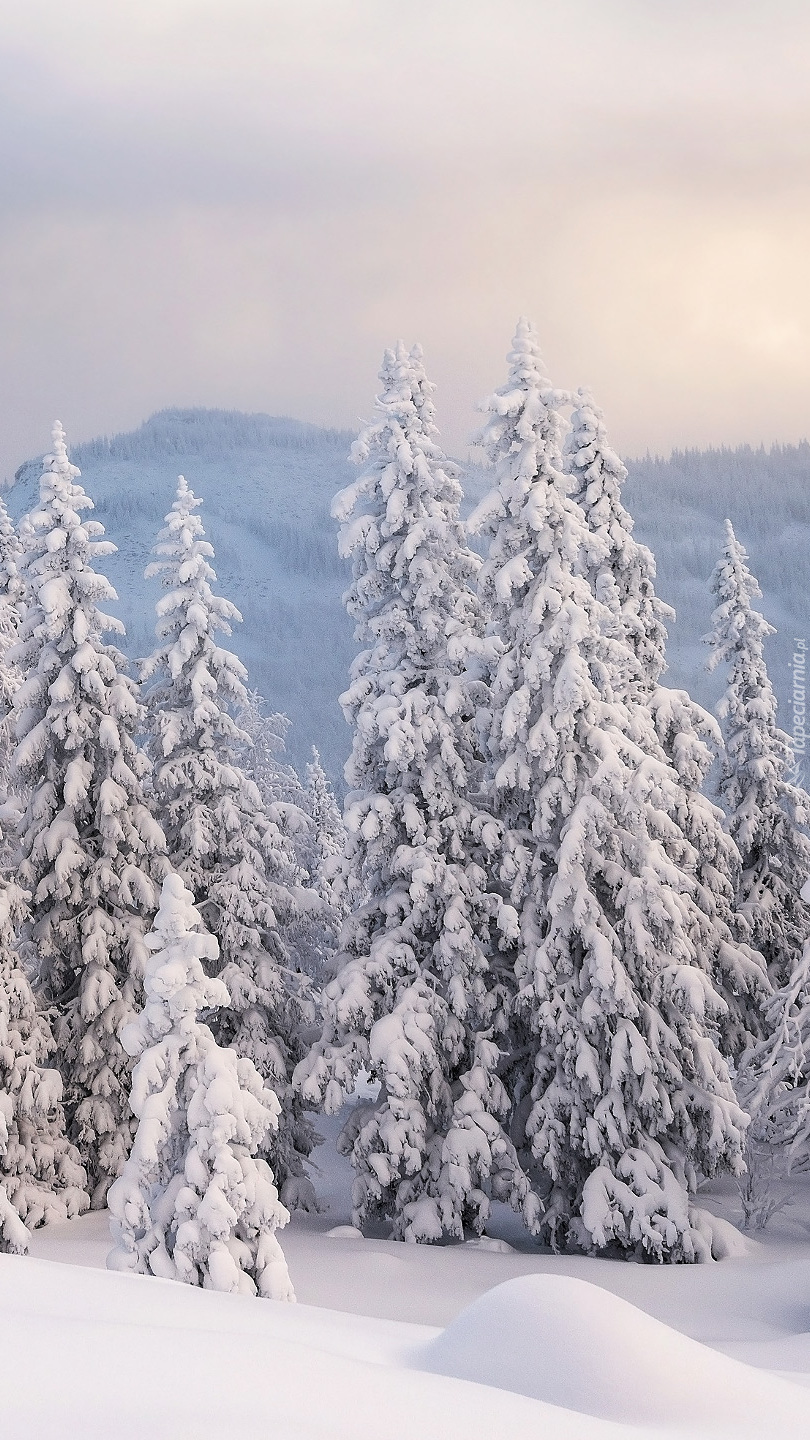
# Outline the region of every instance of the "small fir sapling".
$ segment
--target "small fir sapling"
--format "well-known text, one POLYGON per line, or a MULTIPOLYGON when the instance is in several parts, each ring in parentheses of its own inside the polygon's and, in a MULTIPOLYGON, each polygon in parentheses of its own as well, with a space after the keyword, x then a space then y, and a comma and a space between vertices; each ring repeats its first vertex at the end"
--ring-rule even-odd
POLYGON ((318 749, 313 746, 312 759, 306 766, 306 782, 307 810, 312 822, 313 843, 309 867, 315 887, 333 904, 334 887, 330 880, 336 862, 343 853, 345 846, 345 829, 332 785, 323 767, 318 749))
POLYGON ((145 942, 149 954, 144 981, 145 1009, 123 1030, 123 1043, 137 1062, 133 1075, 131 1103, 138 1122, 131 1153, 108 1198, 114 1247, 108 1258, 108 1268, 145 1273, 215 1290, 286 1300, 295 1299, 277 1232, 290 1218, 278 1197, 271 1170, 258 1153, 281 1114, 278 1099, 248 1059, 218 1045, 200 1015, 230 1003, 224 982, 207 976, 201 962, 217 960, 217 940, 205 930, 191 894, 178 875, 169 874, 164 881, 158 913, 145 942))
POLYGON ((312 748, 312 761, 306 765, 306 787, 303 798, 309 823, 299 850, 301 862, 310 878, 310 883, 321 903, 320 907, 311 917, 306 934, 312 959, 313 974, 323 978, 331 968, 338 945, 341 926, 349 911, 349 903, 342 875, 342 863, 346 841, 346 832, 331 782, 324 769, 317 748, 312 748))

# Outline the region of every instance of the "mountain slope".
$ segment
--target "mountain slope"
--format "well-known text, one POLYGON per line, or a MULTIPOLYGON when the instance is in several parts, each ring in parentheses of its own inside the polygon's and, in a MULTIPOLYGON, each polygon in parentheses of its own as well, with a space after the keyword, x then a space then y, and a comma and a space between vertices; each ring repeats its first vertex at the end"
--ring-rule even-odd
MULTIPOLYGON (((352 435, 286 419, 224 411, 168 410, 153 416, 134 432, 77 446, 71 453, 108 534, 120 550, 106 565, 120 598, 118 612, 128 629, 127 650, 134 657, 151 650, 157 585, 142 578, 154 538, 171 503, 179 472, 204 500, 202 516, 215 550, 220 589, 242 609, 244 624, 235 628, 233 646, 250 670, 250 683, 294 721, 287 744, 291 758, 301 766, 316 743, 338 786, 351 739, 337 702, 355 651, 351 624, 340 603, 348 572, 337 554, 330 499, 354 472, 348 458, 352 435)), ((640 536, 657 554, 659 592, 679 611, 669 645, 669 682, 688 686, 702 703, 713 704, 723 680, 705 675, 700 637, 708 628, 711 608, 708 580, 722 542, 722 520, 729 514, 763 585, 765 614, 781 631, 770 644, 770 662, 784 727, 790 729, 794 636, 810 638, 807 597, 810 586, 810 446, 677 453, 669 460, 630 461, 626 497, 640 536)), ((6 498, 15 519, 34 504, 40 464, 34 460, 21 467, 6 498)), ((491 482, 483 468, 468 464, 463 477, 468 508, 491 482)))
MULTIPOLYGON (((352 469, 347 458, 353 435, 282 419, 218 411, 165 411, 155 415, 135 432, 74 447, 70 453, 110 539, 120 548, 104 565, 120 597, 117 612, 127 627, 127 652, 133 657, 147 654, 154 644, 154 605, 161 592, 159 584, 142 578, 158 529, 173 500, 177 475, 184 472, 194 492, 203 497, 202 520, 215 549, 219 589, 241 609, 245 623, 235 627, 232 646, 249 669, 251 687, 258 688, 274 709, 283 709, 293 721, 288 750, 298 764, 309 758, 311 744, 318 744, 338 778, 347 752, 347 729, 336 701, 353 655, 352 629, 340 603, 346 571, 337 554, 330 505, 334 492, 348 481, 352 469)), ((21 467, 6 500, 15 519, 33 505, 40 468, 38 460, 21 467)))

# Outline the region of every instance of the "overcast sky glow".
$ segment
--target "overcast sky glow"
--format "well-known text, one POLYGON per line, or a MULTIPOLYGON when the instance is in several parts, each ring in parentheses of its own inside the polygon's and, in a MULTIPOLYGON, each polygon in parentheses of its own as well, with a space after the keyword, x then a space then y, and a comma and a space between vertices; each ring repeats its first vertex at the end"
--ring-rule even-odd
POLYGON ((408 0, 137 0, 29 0, 0 19, 0 476, 47 447, 51 421, 58 414, 73 441, 132 426, 163 405, 223 405, 351 426, 370 410, 382 349, 399 336, 423 343, 447 447, 462 451, 475 424, 474 403, 504 379, 504 357, 518 314, 534 318, 554 383, 591 385, 625 454, 692 444, 796 440, 810 433, 810 5, 800 0, 408 0))

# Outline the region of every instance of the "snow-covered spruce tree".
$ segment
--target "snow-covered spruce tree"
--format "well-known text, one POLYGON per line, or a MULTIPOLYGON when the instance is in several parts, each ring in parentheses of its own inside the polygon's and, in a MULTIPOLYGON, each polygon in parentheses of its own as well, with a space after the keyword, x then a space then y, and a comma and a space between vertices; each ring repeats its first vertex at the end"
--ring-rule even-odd
POLYGON ((280 806, 279 822, 283 824, 285 820, 285 811, 288 807, 293 811, 289 825, 290 837, 295 837, 299 830, 307 831, 305 793, 299 776, 294 767, 285 759, 286 739, 291 723, 288 716, 280 712, 269 712, 264 699, 256 689, 246 691, 244 701, 239 703, 235 710, 235 718, 239 728, 248 738, 249 742, 242 754, 242 768, 258 788, 266 811, 280 806))
POLYGON ((321 763, 318 749, 313 746, 313 760, 306 765, 306 786, 302 789, 301 804, 305 811, 306 827, 298 829, 292 836, 298 860, 318 901, 303 914, 296 939, 297 948, 306 969, 321 985, 330 974, 338 946, 341 927, 349 908, 342 872, 342 860, 345 843, 345 829, 331 783, 321 763))
POLYGON ((14 729, 13 701, 22 680, 21 668, 10 658, 9 653, 18 641, 24 605, 24 584, 20 571, 23 547, 2 499, 0 499, 0 817, 3 821, 0 842, 0 864, 5 870, 14 864, 16 833, 24 806, 19 776, 13 773, 14 729))
POLYGON ((8 652, 17 643, 22 615, 23 595, 23 584, 20 574, 22 547, 4 503, 0 497, 0 803, 5 804, 11 797, 11 760, 13 749, 13 701, 22 679, 19 667, 9 659, 8 652))
POLYGON ((725 1006, 717 1024, 723 1054, 735 1061, 761 1031, 763 1008, 771 992, 765 960, 756 948, 747 919, 735 904, 741 862, 736 845, 724 828, 722 812, 704 793, 709 773, 723 745, 718 723, 685 692, 659 685, 646 702, 665 758, 678 777, 680 794, 676 819, 677 835, 685 841, 696 888, 695 897, 706 928, 718 941, 713 982, 725 1006))
POLYGON ((247 702, 246 671, 236 656, 221 645, 217 635, 231 633, 231 623, 241 618, 235 605, 214 593, 213 551, 196 511, 200 503, 181 476, 176 497, 154 551, 159 558, 147 568, 147 576, 159 576, 166 592, 157 604, 159 648, 142 666, 148 713, 149 750, 154 762, 153 787, 158 816, 164 828, 173 865, 197 898, 205 921, 218 940, 222 974, 232 1004, 211 1020, 217 1040, 251 1059, 282 1101, 282 1120, 269 1139, 269 1159, 286 1205, 314 1205, 314 1193, 303 1164, 318 1139, 288 1078, 304 1051, 301 1027, 312 1019, 306 979, 293 965, 289 944, 308 900, 288 837, 263 807, 258 789, 239 762, 249 739, 236 723, 233 711, 247 702))
POLYGON ((665 668, 666 621, 674 618, 674 611, 655 595, 655 561, 651 551, 633 536, 633 520, 622 501, 622 490, 628 470, 609 445, 604 418, 587 390, 580 389, 574 398, 576 402, 563 451, 563 467, 571 477, 571 497, 581 508, 587 525, 585 559, 586 577, 597 599, 611 613, 611 631, 625 641, 637 662, 625 679, 633 694, 645 694, 657 685, 665 668))
POLYGON ((718 710, 725 733, 725 748, 719 785, 720 798, 728 814, 728 828, 743 858, 738 903, 750 926, 753 940, 766 958, 770 977, 776 989, 788 985, 810 935, 810 907, 801 900, 801 891, 810 873, 810 843, 800 827, 810 823, 810 797, 790 782, 792 759, 789 738, 778 726, 776 699, 767 672, 763 643, 775 631, 751 603, 762 594, 748 567, 748 557, 727 519, 723 552, 712 576, 712 590, 718 601, 706 641, 711 647, 708 669, 728 666, 728 683, 718 710))
MULTIPOLYGON (((490 418, 481 439, 497 470, 497 485, 472 522, 494 533, 481 578, 482 592, 491 602, 502 651, 492 678, 488 728, 494 811, 509 832, 499 874, 505 895, 518 910, 516 1040, 527 1047, 505 1072, 514 1103, 514 1134, 527 1168, 532 1168, 543 1211, 536 1229, 554 1245, 647 1254, 657 1259, 692 1260, 707 1256, 705 1237, 689 1203, 698 1176, 741 1167, 743 1116, 714 1035, 727 1007, 714 982, 720 970, 734 965, 740 985, 758 972, 756 958, 737 950, 725 925, 703 912, 698 856, 680 826, 690 800, 660 744, 648 710, 631 697, 613 698, 610 678, 627 673, 633 652, 611 629, 609 612, 595 597, 583 573, 595 548, 561 467, 559 398, 549 385, 529 323, 521 320, 514 340, 508 382, 486 405, 490 418)), ((719 812, 707 807, 704 822, 720 830, 719 812)))
MULTIPOLYGON (((722 745, 718 723, 683 690, 673 690, 660 683, 666 667, 666 622, 675 612, 655 596, 655 563, 651 552, 634 538, 632 518, 622 503, 622 488, 628 472, 610 447, 603 417, 587 391, 579 390, 564 447, 563 468, 571 477, 571 498, 581 507, 587 526, 584 572, 596 598, 606 609, 605 633, 624 641, 606 662, 610 689, 616 697, 638 701, 652 713, 660 743, 681 784, 684 798, 677 822, 698 858, 694 875, 700 887, 699 903, 706 915, 739 941, 752 943, 750 926, 734 905, 741 860, 735 846, 719 825, 702 788, 722 745)), ((727 970, 722 964, 714 980, 728 1006, 723 1023, 723 1040, 728 1052, 738 1056, 761 1026, 761 987, 756 972, 749 969, 749 982, 741 986, 737 960, 727 970)))
POLYGON ((750 1116, 745 1148, 746 1170, 738 1182, 746 1226, 763 1229, 773 1215, 791 1199, 791 1171, 806 1170, 810 1164, 810 940, 793 964, 788 979, 769 999, 764 1011, 763 1038, 751 1045, 740 1060, 735 1081, 738 1098, 750 1116))
POLYGON ((280 712, 268 713, 264 699, 255 690, 247 692, 246 701, 235 709, 235 720, 250 742, 239 751, 240 763, 246 775, 258 788, 265 814, 275 823, 288 844, 301 880, 306 882, 307 890, 297 889, 297 915, 291 918, 286 933, 288 948, 295 953, 297 967, 313 979, 322 979, 324 966, 334 953, 342 914, 330 886, 320 881, 320 846, 308 788, 304 787, 296 770, 284 757, 286 736, 290 725, 289 718, 280 712))
POLYGON ((278 1120, 280 1104, 249 1059, 218 1046, 200 1013, 229 1004, 224 982, 206 976, 201 961, 217 959, 217 940, 203 929, 200 915, 180 877, 171 873, 164 881, 158 913, 145 943, 150 953, 146 968, 144 1010, 123 1032, 124 1046, 136 1058, 131 1100, 138 1123, 131 1153, 108 1198, 114 1247, 108 1258, 108 1268, 146 1273, 220 1291, 258 1295, 278 1300, 295 1299, 276 1231, 290 1219, 279 1199, 270 1168, 256 1153, 278 1120))
POLYGON ((345 914, 345 901, 336 895, 334 880, 338 862, 345 849, 346 832, 331 782, 324 769, 317 748, 313 746, 312 759, 306 766, 306 795, 307 811, 311 821, 311 848, 307 867, 315 887, 341 920, 345 914))
POLYGON ((345 599, 363 645, 341 703, 355 733, 347 777, 345 879, 355 907, 343 927, 335 977, 323 990, 324 1033, 294 1077, 306 1098, 337 1112, 363 1066, 381 1085, 377 1101, 356 1107, 338 1143, 354 1165, 353 1214, 358 1226, 378 1218, 392 1222, 395 1238, 427 1242, 484 1228, 492 1196, 509 1201, 532 1221, 536 1205, 501 1122, 508 1103, 497 1072, 503 1003, 487 966, 496 897, 488 895, 480 855, 498 828, 470 799, 478 778, 471 726, 475 706, 464 666, 483 629, 473 586, 478 566, 460 526, 458 473, 440 450, 431 395, 418 346, 409 352, 401 342, 384 356, 376 419, 363 430, 352 451, 361 475, 334 502, 342 555, 353 558, 353 580, 345 599))
POLYGON ((13 763, 29 790, 21 831, 20 881, 31 893, 31 936, 41 961, 45 1003, 54 1006, 59 1058, 65 1081, 65 1100, 70 1128, 88 1172, 94 1206, 101 1205, 128 1152, 132 1132, 128 1103, 130 1061, 121 1047, 117 1032, 136 1002, 143 957, 141 941, 157 903, 153 877, 162 873, 165 838, 143 800, 143 780, 149 764, 132 739, 143 714, 120 651, 103 640, 105 632, 123 633, 121 623, 100 611, 100 603, 117 598, 107 579, 94 569, 94 562, 116 548, 100 538, 104 526, 83 516, 93 505, 78 483, 79 471, 69 463, 63 430, 57 422, 41 481, 39 506, 30 517, 22 571, 27 593, 19 643, 8 653, 26 676, 14 699, 17 745, 13 763))
MULTIPOLYGON (((69 1220, 87 1209, 86 1176, 77 1151, 67 1140, 62 1102, 63 1084, 60 1073, 46 1064, 56 1049, 47 1016, 38 1010, 30 983, 16 952, 16 939, 27 916, 27 895, 10 879, 0 880, 0 1186, 20 1222, 29 1230, 46 1223, 69 1220)), ((20 1242, 14 1225, 6 1248, 20 1249, 20 1242)), ((3 1205, 0 1199, 0 1233, 3 1229, 3 1205)))

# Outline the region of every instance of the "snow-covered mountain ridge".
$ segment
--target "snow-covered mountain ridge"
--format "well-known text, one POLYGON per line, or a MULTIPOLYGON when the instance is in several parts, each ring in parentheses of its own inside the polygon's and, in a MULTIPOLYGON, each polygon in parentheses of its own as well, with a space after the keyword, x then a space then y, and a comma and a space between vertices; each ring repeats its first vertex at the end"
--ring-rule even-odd
MULTIPOLYGON (((250 670, 250 683, 293 720, 288 746, 292 760, 302 765, 315 742, 338 785, 351 738, 337 703, 355 650, 351 622, 340 605, 348 570, 338 556, 330 505, 333 495, 354 473, 348 457, 353 434, 268 415, 215 410, 165 410, 151 417, 135 431, 74 446, 70 457, 82 469, 83 483, 118 552, 105 565, 119 596, 117 611, 127 628, 127 651, 133 658, 151 650, 157 585, 142 578, 155 537, 173 498, 177 475, 183 472, 204 502, 202 517, 215 549, 220 589, 240 607, 245 623, 234 630, 233 646, 250 670)), ((675 453, 671 458, 630 461, 625 497, 639 535, 657 555, 659 593, 679 612, 669 642, 669 682, 688 686, 703 703, 713 704, 719 683, 704 673, 700 637, 708 629, 711 606, 708 581, 722 542, 722 520, 729 515, 765 591, 764 612, 780 632, 770 643, 770 666, 784 725, 789 729, 793 636, 805 636, 809 625, 806 598, 810 576, 810 445, 675 453)), ((33 506, 40 469, 38 458, 21 466, 6 499, 15 520, 33 506)), ((463 465, 466 508, 471 509, 491 482, 480 465, 463 465)))

